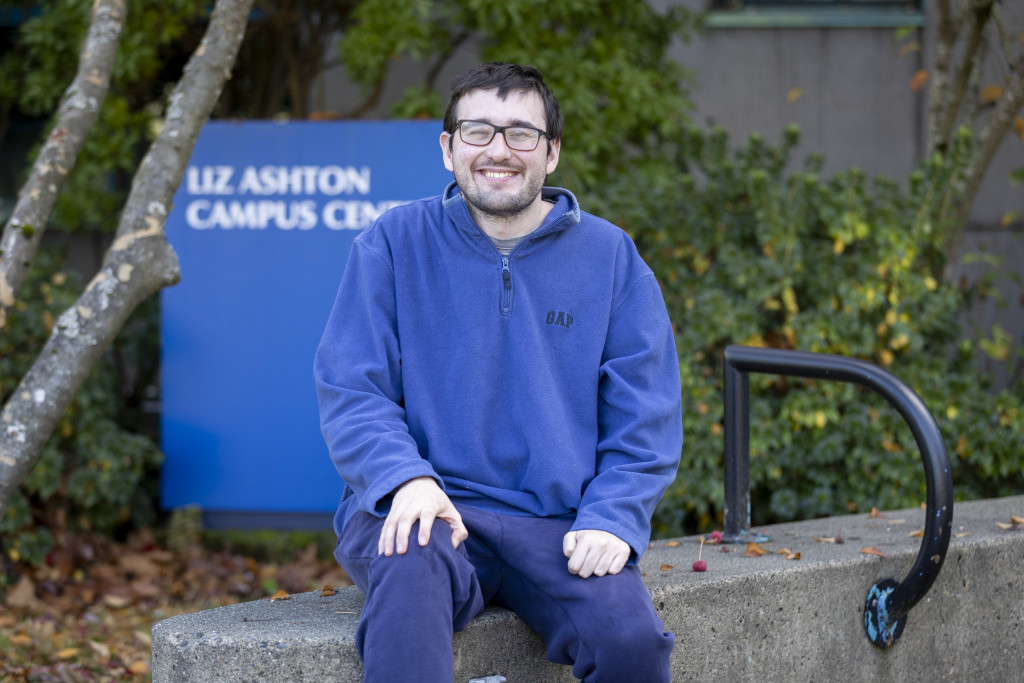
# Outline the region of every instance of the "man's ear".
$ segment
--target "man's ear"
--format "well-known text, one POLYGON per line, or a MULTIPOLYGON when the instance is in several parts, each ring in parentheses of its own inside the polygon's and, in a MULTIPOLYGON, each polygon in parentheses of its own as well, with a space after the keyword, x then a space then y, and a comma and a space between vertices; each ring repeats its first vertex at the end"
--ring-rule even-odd
POLYGON ((445 131, 440 136, 439 142, 442 149, 443 161, 447 170, 454 172, 454 166, 452 157, 453 135, 445 131))
POLYGON ((560 151, 561 139, 558 140, 550 141, 548 149, 546 174, 550 175, 555 170, 558 164, 560 151))

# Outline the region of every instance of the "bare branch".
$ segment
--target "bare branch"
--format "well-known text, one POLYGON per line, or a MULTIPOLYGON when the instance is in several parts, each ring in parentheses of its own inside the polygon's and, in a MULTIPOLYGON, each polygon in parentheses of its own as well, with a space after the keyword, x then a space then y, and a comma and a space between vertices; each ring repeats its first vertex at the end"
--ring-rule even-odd
POLYGON ((946 141, 942 139, 939 133, 941 121, 949 99, 950 73, 954 50, 957 38, 957 26, 954 22, 949 0, 936 0, 936 42, 930 82, 928 113, 929 128, 927 149, 929 155, 938 149, 944 147, 946 141))
POLYGON ((958 215, 953 222, 954 228, 947 241, 946 254, 956 253, 965 230, 969 211, 975 199, 986 172, 1001 143, 1012 126, 1015 117, 1024 105, 1024 54, 1012 66, 1011 79, 1002 96, 994 108, 985 125, 977 136, 971 160, 964 174, 964 191, 959 203, 958 215))
POLYGON ((938 131, 938 144, 943 145, 947 144, 954 131, 963 99, 969 83, 971 74, 978 62, 978 53, 982 43, 985 29, 992 15, 994 0, 980 0, 972 5, 968 17, 968 23, 966 37, 966 45, 950 89, 947 93, 946 101, 938 131))
POLYGON ((217 0, 204 38, 191 57, 171 97, 164 126, 136 171, 114 242, 106 254, 102 266, 75 304, 60 316, 43 350, 0 413, 0 519, 4 515, 11 497, 37 459, 49 437, 98 358, 106 350, 135 307, 148 296, 179 279, 178 259, 166 240, 164 230, 167 213, 199 135, 224 86, 237 55, 253 0, 217 0))
POLYGON ((28 274, 59 192, 82 150, 86 136, 95 124, 108 91, 115 58, 125 18, 124 0, 98 0, 93 7, 91 24, 81 50, 77 74, 66 90, 58 109, 56 124, 38 155, 29 177, 21 189, 16 205, 4 229, 0 245, 0 330, 5 327, 7 314, 28 274))

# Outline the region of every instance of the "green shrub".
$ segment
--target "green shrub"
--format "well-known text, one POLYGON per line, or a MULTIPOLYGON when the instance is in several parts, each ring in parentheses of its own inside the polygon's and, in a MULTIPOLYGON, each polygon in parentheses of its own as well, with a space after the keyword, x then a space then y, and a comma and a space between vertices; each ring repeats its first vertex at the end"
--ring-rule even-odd
MULTIPOLYGON (((131 358, 134 373, 141 379, 156 363, 155 303, 144 305, 126 327, 112 351, 103 357, 77 395, 0 521, 0 535, 4 552, 11 560, 39 564, 53 544, 52 532, 63 528, 88 529, 109 533, 129 524, 140 526, 152 522, 156 513, 156 473, 163 456, 150 438, 127 430, 126 426, 138 429, 138 417, 129 400, 135 392, 119 359, 131 358)), ((60 254, 47 250, 40 252, 30 276, 0 338, 0 403, 5 402, 42 348, 57 317, 76 300, 82 284, 59 269, 60 254)))
MULTIPOLYGON (((866 360, 889 370, 918 392, 938 421, 953 464, 954 491, 958 499, 1024 492, 1024 402, 1018 392, 992 393, 976 369, 975 350, 958 318, 977 294, 942 281, 944 216, 957 186, 971 140, 962 134, 949 161, 936 157, 918 166, 904 186, 852 169, 823 180, 821 158, 810 158, 801 170, 791 171, 791 153, 800 136, 792 126, 779 144, 769 145, 757 134, 733 152, 726 132, 689 130, 678 140, 679 162, 620 180, 586 201, 629 231, 659 278, 676 330, 683 386, 685 443, 679 475, 656 513, 655 531, 663 536, 707 529, 722 522, 722 350, 731 343, 841 354, 866 360)), ((910 430, 886 401, 855 385, 751 374, 751 495, 753 524, 916 505, 925 499, 924 470, 910 430)))

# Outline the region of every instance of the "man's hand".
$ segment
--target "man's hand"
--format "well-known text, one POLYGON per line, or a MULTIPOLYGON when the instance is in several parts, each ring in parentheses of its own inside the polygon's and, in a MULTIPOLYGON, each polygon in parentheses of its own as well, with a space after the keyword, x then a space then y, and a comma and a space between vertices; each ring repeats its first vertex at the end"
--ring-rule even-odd
POLYGON ((406 552, 412 525, 419 520, 418 544, 425 547, 429 540, 434 519, 439 518, 447 522, 452 529, 451 541, 454 548, 468 537, 468 532, 465 528, 460 515, 451 501, 432 477, 420 477, 407 481, 395 490, 390 511, 385 520, 378 545, 378 554, 391 556, 396 552, 401 555, 406 552))
POLYGON ((592 575, 597 576, 619 573, 629 558, 631 550, 628 544, 609 532, 598 530, 581 530, 568 532, 563 539, 563 554, 569 558, 568 570, 584 579, 592 575))

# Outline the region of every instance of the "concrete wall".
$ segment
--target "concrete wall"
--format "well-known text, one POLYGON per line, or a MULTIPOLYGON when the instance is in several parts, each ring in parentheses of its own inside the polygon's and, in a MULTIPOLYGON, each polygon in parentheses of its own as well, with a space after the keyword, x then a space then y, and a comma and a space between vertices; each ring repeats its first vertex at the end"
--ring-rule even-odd
MULTIPOLYGON (((866 637, 861 614, 869 588, 884 577, 904 580, 920 549, 920 540, 910 534, 924 525, 923 509, 822 519, 768 527, 768 555, 747 557, 744 546, 703 546, 707 572, 690 571, 699 549, 697 537, 655 542, 640 564, 657 610, 677 639, 671 662, 673 681, 1003 681, 1019 679, 1024 666, 1024 601, 1020 600, 1021 567, 1024 562, 1024 531, 1006 531, 995 524, 1024 514, 1024 497, 956 504, 953 515, 953 538, 938 578, 924 598, 907 615, 901 640, 888 649, 877 648, 866 637), (862 552, 869 545, 881 550, 887 557, 862 552), (797 560, 778 554, 783 548, 801 555, 797 560), (844 543, 820 542, 842 536, 844 543)), ((267 599, 165 619, 153 627, 153 679, 155 683, 210 681, 361 681, 362 670, 353 640, 362 605, 362 594, 353 586, 327 598, 312 592, 273 602, 267 599)), ((547 663, 540 638, 509 611, 490 608, 453 639, 457 682, 498 673, 513 683, 573 682, 569 667, 547 663)))

